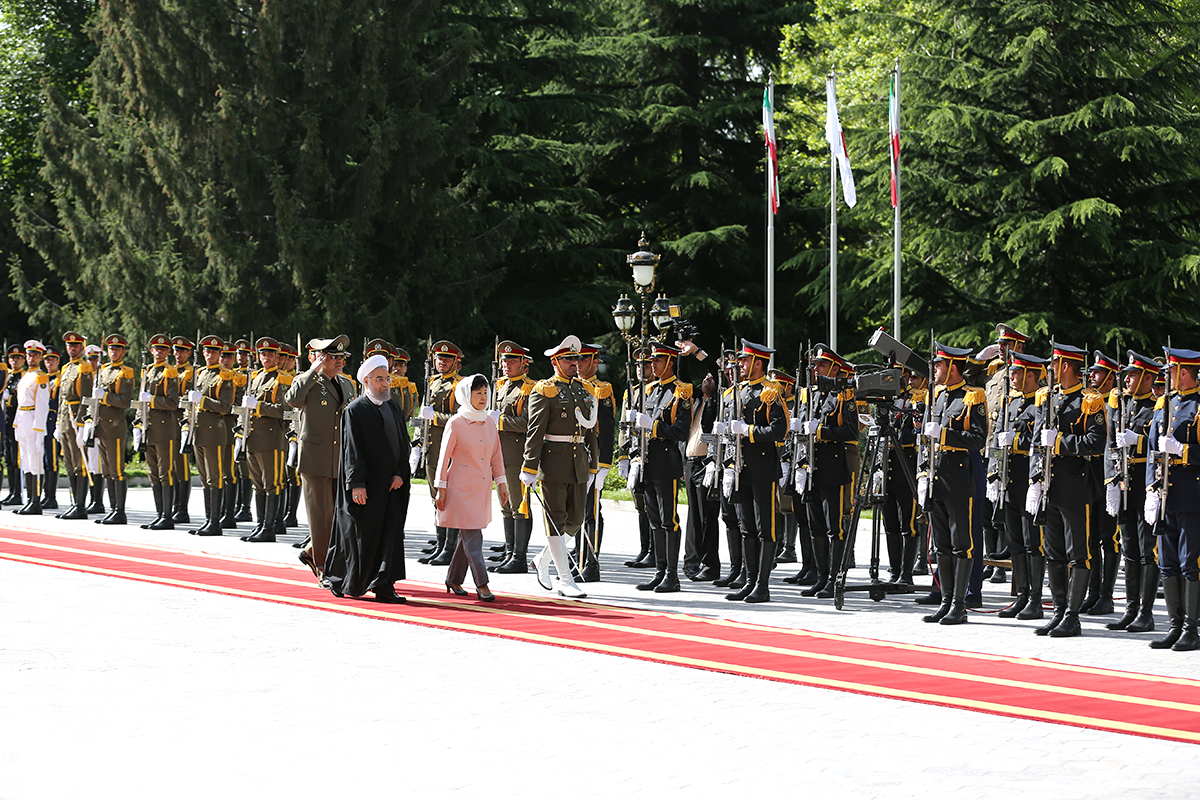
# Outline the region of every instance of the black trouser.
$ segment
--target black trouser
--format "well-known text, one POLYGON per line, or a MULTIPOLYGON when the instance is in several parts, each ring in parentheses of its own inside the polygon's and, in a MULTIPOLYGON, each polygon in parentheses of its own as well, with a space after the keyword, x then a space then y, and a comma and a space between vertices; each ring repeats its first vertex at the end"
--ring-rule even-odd
POLYGON ((744 484, 733 494, 739 527, 744 538, 756 538, 765 545, 773 547, 776 540, 776 527, 775 486, 773 482, 754 484, 744 484))
POLYGON ((841 540, 845 538, 846 533, 843 520, 850 507, 850 483, 845 485, 824 487, 820 486, 812 488, 810 500, 807 504, 807 512, 812 536, 830 538, 841 540))
POLYGON ((1130 473, 1133 484, 1127 494, 1125 508, 1121 510, 1117 518, 1121 539, 1121 549, 1126 560, 1138 563, 1142 566, 1151 566, 1157 564, 1157 540, 1153 526, 1146 523, 1144 517, 1145 492, 1143 471, 1139 477, 1136 473, 1130 473))
POLYGON ((1047 504, 1045 525, 1043 527, 1043 547, 1047 560, 1051 562, 1067 562, 1077 567, 1090 569, 1090 563, 1088 545, 1088 519, 1094 509, 1090 504, 1074 503, 1061 505, 1051 502, 1047 504))
POLYGON ((1011 497, 1007 497, 1003 511, 1005 518, 1005 528, 1010 556, 1015 556, 1021 552, 1029 556, 1042 556, 1041 530, 1034 522, 1033 517, 1024 510, 1024 497, 1020 498, 1020 502, 1014 502, 1011 497))
POLYGON ((678 518, 677 505, 678 480, 658 481, 642 481, 647 516, 652 530, 669 531, 679 531, 680 527, 678 518))
POLYGON ((972 530, 974 510, 974 499, 971 495, 959 493, 942 498, 934 497, 930 503, 929 512, 932 539, 939 559, 952 557, 968 558, 972 556, 973 543, 972 530))
POLYGON ((705 458, 686 458, 685 463, 685 484, 688 503, 684 552, 684 567, 696 569, 707 566, 713 571, 719 570, 719 502, 703 484, 706 467, 705 458))

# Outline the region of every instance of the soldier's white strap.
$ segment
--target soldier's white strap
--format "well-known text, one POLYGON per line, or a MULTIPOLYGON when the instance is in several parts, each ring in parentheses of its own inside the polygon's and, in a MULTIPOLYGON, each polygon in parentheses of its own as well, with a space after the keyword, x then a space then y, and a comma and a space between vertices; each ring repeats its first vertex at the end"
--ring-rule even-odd
POLYGON ((580 443, 584 442, 584 437, 580 435, 561 435, 545 434, 543 437, 544 441, 563 443, 580 443))

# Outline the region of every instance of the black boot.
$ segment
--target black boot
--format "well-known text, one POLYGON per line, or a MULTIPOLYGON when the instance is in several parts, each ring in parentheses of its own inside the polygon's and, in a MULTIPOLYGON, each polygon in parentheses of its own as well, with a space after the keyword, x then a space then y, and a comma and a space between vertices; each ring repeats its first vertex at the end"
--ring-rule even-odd
POLYGON ((190 532, 196 535, 201 536, 220 536, 224 534, 221 523, 222 506, 221 502, 222 496, 221 490, 216 488, 202 487, 206 512, 206 523, 197 529, 190 532))
POLYGON ((256 502, 262 497, 261 519, 262 523, 261 530, 243 539, 249 542, 263 542, 270 543, 276 541, 275 528, 275 521, 278 514, 280 495, 273 493, 256 493, 256 502))
POLYGON ((1183 632, 1184 619, 1183 580, 1182 576, 1169 576, 1162 579, 1165 603, 1169 621, 1169 626, 1166 636, 1161 639, 1151 641, 1149 646, 1154 649, 1167 649, 1173 647, 1181 637, 1183 632))
POLYGON ((1073 567, 1070 573, 1066 613, 1059 624, 1049 632, 1050 637, 1061 638, 1077 636, 1081 634, 1081 627, 1079 621, 1080 610, 1090 586, 1090 574, 1094 570, 1078 567, 1073 567))
POLYGON ((177 524, 190 524, 190 503, 191 485, 190 476, 176 480, 173 486, 172 521, 177 524))
POLYGON ((920 539, 914 536, 907 536, 903 538, 901 569, 899 584, 909 587, 904 592, 911 592, 914 584, 914 567, 918 554, 920 539))
POLYGON ((898 583, 902 572, 903 552, 904 545, 902 536, 899 533, 886 535, 886 544, 888 556, 889 571, 888 583, 898 583))
POLYGON ((43 476, 43 481, 41 506, 43 510, 58 510, 57 496, 57 492, 59 481, 59 472, 56 470, 43 476))
POLYGON ((918 536, 918 559, 913 574, 917 576, 930 575, 928 530, 927 527, 918 536))
POLYGON ((251 512, 251 501, 252 483, 247 476, 235 484, 237 491, 237 507, 234 513, 234 518, 236 522, 247 522, 255 520, 251 512))
POLYGON ((817 572, 817 579, 809 588, 802 591, 800 596, 807 597, 812 597, 823 591, 830 579, 829 570, 830 544, 829 537, 821 535, 812 536, 815 564, 817 572))
POLYGON ((163 484, 152 484, 151 488, 156 512, 156 517, 149 523, 143 524, 139 527, 143 529, 151 529, 162 521, 164 512, 163 507, 163 484))
POLYGON ((222 529, 236 529, 237 525, 237 521, 235 518, 235 511, 237 499, 237 485, 232 483, 227 483, 219 490, 221 499, 222 511, 220 523, 222 529))
POLYGON ((1080 613, 1090 614, 1092 609, 1100 597, 1102 569, 1104 553, 1101 544, 1097 543, 1089 543, 1089 561, 1095 568, 1089 569, 1089 584, 1080 609, 1080 613))
POLYGON ((1066 562, 1047 561, 1046 567, 1049 589, 1054 608, 1050 620, 1046 624, 1035 629, 1035 634, 1041 636, 1047 635, 1061 623, 1066 614, 1067 609, 1068 577, 1068 566, 1066 562))
MULTIPOLYGON (((90 492, 91 501, 86 510, 87 514, 91 515, 96 514, 106 514, 106 510, 103 499, 104 495, 105 478, 101 475, 97 474, 93 474, 91 483, 90 492)), ((113 492, 109 492, 111 498, 113 492)))
POLYGON ((1126 605, 1123 616, 1114 622, 1107 623, 1105 627, 1110 630, 1123 630, 1138 617, 1141 603, 1141 588, 1142 568, 1138 561, 1125 560, 1125 571, 1126 605))
POLYGON ((825 585, 814 596, 820 599, 834 598, 836 584, 842 572, 847 540, 833 538, 830 542, 830 553, 829 576, 825 585))
POLYGON ((797 559, 796 549, 797 529, 797 525, 793 514, 784 515, 782 547, 779 553, 775 559, 776 563, 796 563, 797 559))
POLYGON ((680 591, 681 587, 678 575, 678 564, 680 552, 681 536, 681 531, 677 528, 666 532, 665 540, 666 548, 666 571, 663 580, 652 590, 657 593, 671 593, 680 591))
POLYGON ((754 589, 745 598, 746 603, 762 603, 770 601, 769 583, 770 573, 776 561, 764 557, 764 550, 769 554, 770 548, 763 548, 760 544, 760 556, 757 568, 757 572, 754 589))
MULTIPOLYGON (((1085 612, 1089 615, 1095 616, 1111 614, 1115 609, 1113 594, 1116 580, 1120 565, 1117 552, 1104 551, 1104 559, 1097 598, 1091 608, 1085 612)), ((1102 570, 1093 570, 1094 573, 1102 570)))
POLYGON ((76 498, 76 494, 77 480, 76 476, 68 474, 67 488, 68 488, 69 501, 68 506, 59 513, 54 516, 58 519, 64 519, 67 514, 74 512, 78 509, 78 504, 76 498))
POLYGON ((118 480, 106 480, 109 488, 109 499, 112 509, 108 515, 102 519, 95 521, 101 524, 109 525, 122 524, 127 524, 127 518, 125 508, 127 493, 127 479, 123 478, 118 480))
POLYGON ((970 579, 972 564, 970 559, 956 556, 953 560, 954 574, 954 591, 949 610, 939 622, 943 625, 957 625, 967 622, 966 595, 970 579))
POLYGON ((1028 558, 1025 552, 1013 552, 1011 556, 1013 579, 1013 584, 1016 594, 1014 602, 996 615, 1000 618, 1015 618, 1029 604, 1030 595, 1028 558))
POLYGON ((257 518, 257 523, 249 535, 240 537, 242 541, 248 541, 252 536, 261 535, 265 529, 266 517, 266 493, 254 490, 254 501, 257 518))
POLYGON ((435 527, 435 537, 433 545, 429 548, 423 549, 424 557, 418 559, 418 563, 427 564, 440 555, 445 546, 446 540, 446 529, 443 527, 435 527))
POLYGON ((742 538, 739 531, 737 534, 727 528, 726 532, 730 559, 730 570, 727 576, 713 581, 713 585, 722 588, 731 587, 732 583, 741 575, 743 567, 742 538))
POLYGON ((938 564, 938 577, 941 589, 942 601, 937 610, 930 614, 923 617, 923 621, 927 623, 939 623, 949 613, 953 603, 956 575, 952 558, 948 554, 944 556, 939 555, 938 564))
POLYGON ((654 529, 651 537, 655 559, 656 572, 649 581, 636 585, 636 589, 642 591, 652 591, 662 584, 666 576, 667 562, 667 535, 665 530, 654 529))
POLYGON ((746 582, 740 589, 725 596, 725 599, 733 601, 743 601, 753 593, 757 585, 759 573, 758 567, 763 557, 762 550, 766 549, 768 555, 773 561, 774 552, 773 543, 766 543, 766 547, 755 537, 742 537, 743 569, 746 575, 746 582))
POLYGON ((527 550, 532 531, 533 522, 532 518, 515 517, 513 531, 513 553, 511 558, 495 570, 499 574, 525 574, 528 570, 528 561, 527 550))
POLYGON ((1046 562, 1044 556, 1029 554, 1027 558, 1029 566, 1029 599, 1024 609, 1017 614, 1017 619, 1024 620, 1034 620, 1044 618, 1044 611, 1042 601, 1046 562))
POLYGON ((172 484, 163 484, 161 487, 163 513, 159 519, 149 525, 149 529, 154 530, 173 530, 175 526, 174 517, 174 504, 175 486, 172 484))
MULTIPOLYGON (((509 517, 502 517, 502 522, 504 538, 504 545, 498 549, 500 554, 486 557, 488 561, 497 562, 497 564, 488 567, 488 571, 494 572, 512 557, 514 541, 514 528, 515 518, 509 517)), ((492 548, 493 551, 498 548, 492 548)))
POLYGON ((9 493, 0 503, 0 505, 12 505, 23 506, 23 477, 15 458, 8 464, 8 480, 10 489, 9 493))
POLYGON ((1126 626, 1125 631, 1135 633, 1155 631, 1155 623, 1153 615, 1153 606, 1157 596, 1160 574, 1157 564, 1152 563, 1141 567, 1141 595, 1139 606, 1138 616, 1126 626))
POLYGON ((1185 580, 1183 605, 1184 613, 1184 619, 1183 632, 1171 648, 1174 651, 1189 651, 1200 649, 1200 637, 1197 630, 1198 620, 1200 616, 1200 582, 1192 580, 1185 580))
POLYGON ((434 556, 428 563, 432 566, 445 566, 449 565, 457 545, 458 537, 458 529, 446 529, 446 535, 444 545, 440 553, 434 556))
POLYGON ((74 520, 87 519, 88 479, 87 474, 76 476, 72 479, 73 506, 59 518, 74 520))
POLYGON ((294 528, 299 527, 298 516, 298 508, 302 493, 302 486, 294 483, 288 483, 287 511, 284 523, 285 528, 294 528))
POLYGON ((285 521, 287 510, 287 499, 282 489, 277 496, 277 502, 274 516, 271 519, 271 530, 277 536, 286 535, 287 531, 285 521))
POLYGON ((627 567, 642 569, 656 568, 656 561, 654 550, 654 540, 652 532, 649 527, 648 517, 643 513, 639 513, 639 524, 640 552, 635 560, 624 562, 627 567))
POLYGON ((28 499, 25 505, 21 508, 13 512, 20 515, 42 515, 41 501, 38 484, 38 475, 26 474, 24 477, 25 494, 28 499))

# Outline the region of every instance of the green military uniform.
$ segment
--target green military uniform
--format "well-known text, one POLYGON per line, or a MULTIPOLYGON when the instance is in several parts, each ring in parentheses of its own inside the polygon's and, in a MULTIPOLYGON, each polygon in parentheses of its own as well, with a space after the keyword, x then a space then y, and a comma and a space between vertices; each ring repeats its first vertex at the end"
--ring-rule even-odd
MULTIPOLYGON (((528 505, 528 492, 519 479, 528 427, 529 402, 535 383, 523 370, 518 377, 498 379, 495 389, 494 409, 498 414, 497 424, 509 495, 509 503, 502 504, 505 550, 498 565, 489 569, 497 572, 522 574, 527 572, 527 549, 532 530, 532 521, 528 505)), ((528 363, 528 351, 514 342, 506 341, 499 344, 500 358, 521 360, 524 371, 528 363)))
MULTIPOLYGON (((182 430, 187 426, 190 408, 187 398, 195 383, 195 366, 190 362, 196 345, 184 336, 175 336, 172 343, 179 387, 180 409, 177 416, 182 430)), ((191 455, 194 451, 194 442, 191 447, 176 447, 174 454, 175 463, 173 468, 175 480, 173 515, 174 522, 178 524, 190 524, 189 510, 191 486, 191 455)))
POLYGON ((68 479, 72 500, 71 506, 57 517, 64 519, 86 519, 88 480, 86 459, 78 437, 83 429, 86 409, 85 400, 91 397, 94 375, 92 365, 82 357, 82 346, 86 344, 86 338, 73 331, 68 331, 62 338, 67 345, 76 344, 81 345, 80 356, 69 360, 59 371, 58 382, 59 408, 57 422, 61 451, 68 479))
POLYGON ((125 412, 131 407, 135 389, 135 370, 123 362, 127 341, 119 334, 111 334, 105 340, 104 345, 110 352, 110 361, 101 367, 93 388, 93 397, 98 397, 97 417, 93 422, 99 458, 99 469, 107 484, 110 512, 97 523, 102 524, 126 524, 125 503, 127 484, 123 469, 125 444, 129 429, 125 412), (111 350, 115 347, 122 348, 116 361, 111 359, 111 350))
POLYGON ((236 431, 238 420, 237 409, 241 406, 248 383, 248 375, 235 369, 237 348, 234 343, 226 343, 221 352, 221 361, 222 369, 230 372, 233 389, 232 408, 222 417, 226 432, 226 445, 222 451, 222 474, 224 478, 224 487, 222 491, 222 509, 221 526, 223 530, 237 528, 238 501, 242 488, 250 485, 245 473, 246 462, 245 457, 235 460, 234 456, 236 431))
MULTIPOLYGON (((434 344, 429 357, 434 358, 439 356, 454 359, 454 367, 450 372, 434 376, 430 381, 421 415, 426 424, 424 455, 426 467, 426 475, 430 478, 428 486, 431 498, 435 498, 436 490, 432 476, 436 475, 442 440, 446 425, 457 409, 454 391, 461 377, 458 371, 458 364, 462 354, 458 346, 443 340, 434 344)), ((457 532, 438 526, 436 530, 436 542, 434 550, 428 558, 419 561, 436 565, 448 565, 457 543, 457 532)))
MULTIPOLYGON (((240 439, 240 451, 233 461, 233 474, 236 485, 236 496, 233 520, 237 522, 253 521, 251 510, 252 485, 249 474, 249 461, 244 445, 249 429, 248 415, 242 425, 243 415, 236 410, 241 407, 253 371, 253 351, 249 342, 243 338, 236 341, 236 371, 240 379, 234 383, 238 390, 235 396, 235 411, 229 421, 231 433, 231 444, 235 444, 234 450, 239 451, 235 441, 240 439), (242 365, 243 355, 246 363, 242 365)), ((227 527, 223 519, 223 527, 227 527)))
MULTIPOLYGON (((154 521, 141 527, 156 530, 174 528, 174 504, 176 453, 179 441, 179 377, 177 368, 167 363, 164 356, 163 361, 158 361, 143 370, 141 401, 146 403, 142 426, 142 439, 145 445, 145 454, 157 515, 154 521)), ((167 336, 160 334, 150 338, 150 348, 170 347, 171 341, 167 336)))
MULTIPOLYGON (((249 474, 255 490, 259 525, 246 541, 273 542, 277 533, 283 533, 279 502, 284 476, 286 441, 284 415, 288 408, 283 398, 288 386, 293 382, 291 376, 280 372, 277 367, 264 368, 253 373, 247 389, 247 396, 255 398, 255 406, 250 415, 250 429, 246 437, 245 446, 249 463, 249 474)), ((279 343, 268 337, 262 337, 256 344, 256 351, 279 351, 279 343)))
MULTIPOLYGON (((221 519, 223 507, 223 492, 226 485, 230 436, 226 420, 232 409, 235 394, 234 373, 215 363, 210 366, 206 364, 194 372, 193 391, 199 394, 199 401, 189 397, 189 402, 195 402, 194 421, 188 432, 203 489, 207 521, 201 528, 190 532, 198 535, 219 536, 222 532, 221 519)), ((201 339, 207 362, 211 350, 219 351, 224 347, 221 338, 209 335, 201 339)))

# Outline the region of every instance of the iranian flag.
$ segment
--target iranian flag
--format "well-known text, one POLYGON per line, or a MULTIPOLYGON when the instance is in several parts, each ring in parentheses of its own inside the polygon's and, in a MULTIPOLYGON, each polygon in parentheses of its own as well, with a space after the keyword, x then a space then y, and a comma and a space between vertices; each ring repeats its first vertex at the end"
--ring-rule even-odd
POLYGON ((893 71, 891 77, 889 91, 889 145, 891 169, 891 204, 894 209, 899 205, 899 184, 900 134, 900 115, 899 100, 897 94, 897 73, 893 71))
POLYGON ((856 192, 843 130, 840 121, 837 108, 834 78, 830 76, 827 80, 827 114, 825 135, 838 166, 840 174, 843 194, 847 206, 852 207, 856 206, 856 192))
POLYGON ((777 143, 773 118, 773 80, 769 79, 767 86, 764 91, 762 117, 765 142, 767 148, 770 174, 768 179, 769 187, 769 201, 772 214, 777 213, 779 208, 779 173, 777 143))

